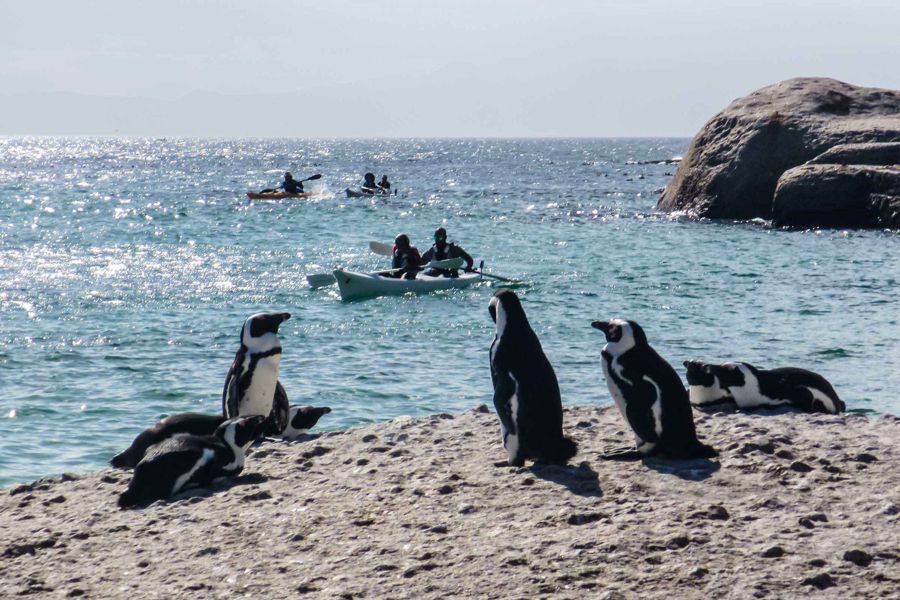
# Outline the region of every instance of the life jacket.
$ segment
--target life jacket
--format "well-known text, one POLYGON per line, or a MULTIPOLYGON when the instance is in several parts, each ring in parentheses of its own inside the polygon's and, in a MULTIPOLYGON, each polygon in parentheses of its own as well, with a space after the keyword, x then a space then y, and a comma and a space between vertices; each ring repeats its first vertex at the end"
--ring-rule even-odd
POLYGON ((396 269, 413 265, 417 266, 421 263, 419 251, 415 247, 411 247, 404 252, 400 253, 395 245, 393 249, 392 268, 396 269))
POLYGON ((445 260, 453 257, 452 249, 455 248, 455 245, 451 243, 447 243, 442 250, 436 244, 433 246, 434 250, 433 260, 436 261, 441 260, 445 260))

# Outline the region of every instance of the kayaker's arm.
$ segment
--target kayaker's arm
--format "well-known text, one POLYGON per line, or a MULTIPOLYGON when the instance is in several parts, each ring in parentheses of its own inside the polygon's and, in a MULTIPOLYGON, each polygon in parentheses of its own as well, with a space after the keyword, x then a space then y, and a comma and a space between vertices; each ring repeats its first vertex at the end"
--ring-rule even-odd
POLYGON ((454 246, 456 252, 456 256, 452 256, 453 258, 460 257, 466 261, 466 265, 464 269, 465 272, 472 272, 474 265, 474 260, 462 247, 458 246, 454 246))

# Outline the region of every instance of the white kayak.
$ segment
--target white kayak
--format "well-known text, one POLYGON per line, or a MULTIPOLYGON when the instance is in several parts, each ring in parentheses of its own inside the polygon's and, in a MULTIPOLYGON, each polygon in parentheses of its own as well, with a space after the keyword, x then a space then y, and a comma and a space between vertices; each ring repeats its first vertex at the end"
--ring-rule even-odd
POLYGON ((385 197, 392 194, 396 195, 397 191, 395 188, 393 192, 384 190, 380 188, 367 188, 363 187, 358 190, 347 188, 345 190, 346 196, 349 198, 372 197, 385 197))
POLYGON ((414 280, 388 277, 375 274, 368 274, 349 271, 339 269, 332 272, 337 283, 343 301, 365 298, 370 298, 385 295, 393 295, 409 293, 426 293, 444 289, 463 288, 483 280, 481 273, 469 273, 461 272, 458 277, 436 277, 420 274, 414 280))

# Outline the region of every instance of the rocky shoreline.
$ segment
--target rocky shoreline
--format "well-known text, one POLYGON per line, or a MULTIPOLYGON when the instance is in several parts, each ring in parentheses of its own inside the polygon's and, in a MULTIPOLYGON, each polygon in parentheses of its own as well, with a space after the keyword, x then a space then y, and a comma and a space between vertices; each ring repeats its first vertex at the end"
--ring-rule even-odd
POLYGON ((249 455, 244 473, 232 482, 138 510, 120 511, 114 505, 130 474, 112 470, 46 479, 0 490, 0 584, 6 596, 114 598, 312 597, 331 598, 666 598, 670 597, 797 598, 873 598, 893 596, 900 585, 900 543, 897 535, 900 512, 900 419, 890 416, 695 413, 701 438, 721 452, 718 460, 610 462, 597 458, 602 449, 631 441, 619 414, 611 407, 565 407, 566 430, 580 445, 572 466, 506 467, 496 415, 484 406, 456 415, 407 418, 320 435, 297 443, 265 442, 249 455))

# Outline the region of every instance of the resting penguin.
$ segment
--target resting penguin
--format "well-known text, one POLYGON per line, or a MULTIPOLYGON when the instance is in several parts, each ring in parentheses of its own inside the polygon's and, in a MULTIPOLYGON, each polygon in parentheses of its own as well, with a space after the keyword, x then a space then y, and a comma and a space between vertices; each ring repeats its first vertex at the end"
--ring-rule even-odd
POLYGON ((295 405, 290 407, 290 416, 288 424, 282 431, 278 432, 269 431, 267 435, 279 435, 285 439, 291 439, 296 438, 308 432, 318 421, 323 415, 331 412, 330 407, 299 406, 295 405))
POLYGON ((289 313, 259 313, 248 317, 241 330, 241 344, 227 375, 223 391, 223 413, 226 418, 249 415, 263 415, 273 421, 280 431, 287 425, 289 407, 286 393, 278 381, 282 348, 277 334, 280 324, 291 317, 289 313))
POLYGON ((508 454, 510 465, 521 466, 526 459, 564 464, 577 453, 577 444, 563 435, 563 419, 559 387, 555 373, 527 319, 518 297, 512 290, 500 289, 489 302, 489 312, 496 325, 496 335, 490 350, 490 363, 494 394, 494 404, 500 419, 503 444, 508 454))
POLYGON ((170 437, 148 448, 144 457, 135 467, 133 477, 126 491, 121 494, 118 501, 119 507, 126 508, 169 497, 187 488, 209 485, 215 478, 238 475, 243 468, 246 448, 256 439, 265 417, 257 415, 234 418, 223 422, 212 435, 200 436, 187 434, 170 437))
POLYGON ((609 390, 619 410, 635 434, 636 448, 607 454, 602 458, 629 459, 658 454, 679 458, 707 458, 717 456, 717 451, 697 440, 692 411, 687 392, 674 368, 649 345, 644 331, 636 322, 616 319, 608 321, 594 321, 591 325, 605 333, 607 342, 602 351, 602 366, 609 390))
POLYGON ((845 411, 846 405, 838 396, 832 385, 821 375, 801 368, 789 367, 764 370, 743 362, 715 365, 699 361, 685 361, 691 402, 698 406, 707 406, 724 403, 730 404, 741 410, 748 410, 789 405, 807 412, 839 413, 845 411))
POLYGON ((114 468, 129 469, 134 468, 143 457, 149 447, 175 435, 211 435, 226 418, 221 415, 212 415, 193 413, 183 413, 166 417, 139 434, 128 448, 111 459, 110 463, 114 468))

